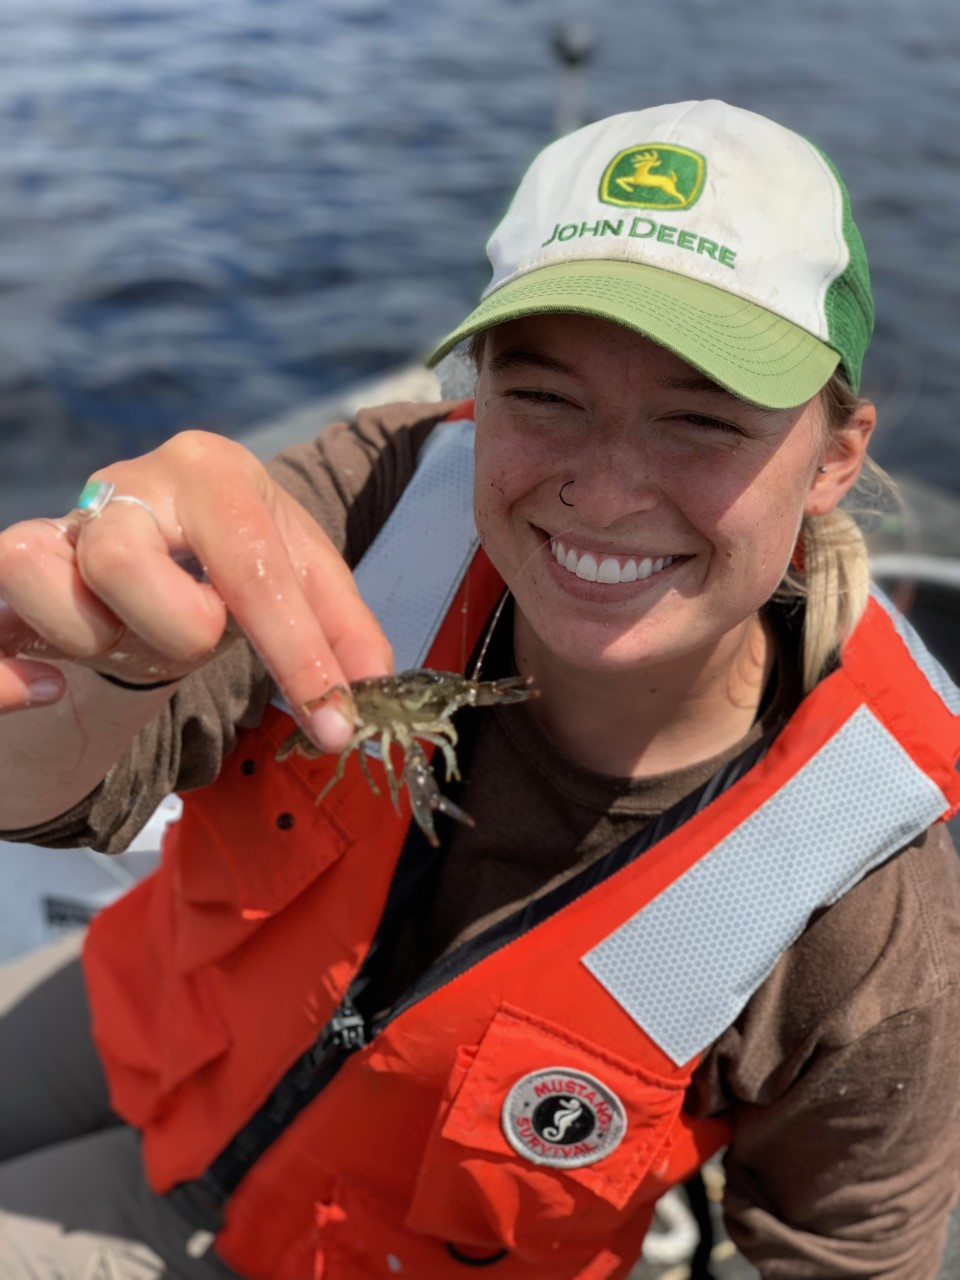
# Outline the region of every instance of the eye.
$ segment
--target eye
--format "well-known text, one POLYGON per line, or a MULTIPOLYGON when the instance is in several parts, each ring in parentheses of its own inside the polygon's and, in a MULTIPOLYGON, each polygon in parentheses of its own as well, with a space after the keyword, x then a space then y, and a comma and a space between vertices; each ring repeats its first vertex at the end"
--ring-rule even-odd
POLYGON ((700 428, 719 431, 739 435, 743 434, 742 429, 731 423, 705 415, 691 413, 683 414, 682 420, 700 428))
POLYGON ((506 391, 507 397, 525 402, 548 405, 565 403, 563 397, 551 392, 543 390, 517 388, 506 391))

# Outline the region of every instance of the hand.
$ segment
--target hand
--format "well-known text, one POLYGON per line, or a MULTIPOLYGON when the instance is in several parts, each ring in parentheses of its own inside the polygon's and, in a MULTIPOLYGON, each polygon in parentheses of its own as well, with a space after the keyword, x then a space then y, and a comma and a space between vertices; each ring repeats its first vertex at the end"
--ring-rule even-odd
MULTIPOLYGON (((392 670, 390 647, 376 620, 359 597, 351 574, 333 543, 297 502, 275 483, 256 458, 239 444, 209 433, 188 430, 143 457, 104 468, 94 478, 115 482, 118 493, 138 497, 157 515, 134 504, 111 501, 94 520, 82 521, 75 511, 60 520, 32 519, 0 532, 0 713, 49 704, 62 696, 67 686, 63 669, 44 660, 65 660, 108 672, 134 684, 174 679, 203 666, 242 630, 259 653, 292 708, 298 711, 335 685, 392 670), (190 561, 204 569, 203 581, 183 567, 190 561)), ((349 737, 348 723, 329 706, 302 723, 319 747, 336 751, 349 737)))

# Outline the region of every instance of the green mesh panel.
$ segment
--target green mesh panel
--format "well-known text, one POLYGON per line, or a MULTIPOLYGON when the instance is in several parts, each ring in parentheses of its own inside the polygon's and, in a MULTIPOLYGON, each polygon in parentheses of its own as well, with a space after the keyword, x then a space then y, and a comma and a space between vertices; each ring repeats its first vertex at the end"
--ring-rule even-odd
POLYGON ((853 218, 848 192, 833 162, 819 147, 812 143, 837 180, 842 197, 842 231, 849 253, 849 265, 828 288, 825 300, 825 312, 828 326, 829 344, 840 353, 843 370, 852 389, 859 392, 863 359, 873 331, 874 313, 867 258, 862 239, 853 218))

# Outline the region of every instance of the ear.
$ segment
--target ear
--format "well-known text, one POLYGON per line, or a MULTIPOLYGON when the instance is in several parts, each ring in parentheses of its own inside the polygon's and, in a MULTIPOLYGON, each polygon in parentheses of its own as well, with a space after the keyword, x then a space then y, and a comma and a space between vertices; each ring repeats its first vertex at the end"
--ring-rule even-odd
POLYGON ((815 473, 804 508, 805 515, 822 515, 834 509, 857 481, 876 422, 876 408, 870 401, 860 401, 842 429, 831 431, 824 446, 819 463, 826 470, 815 473))

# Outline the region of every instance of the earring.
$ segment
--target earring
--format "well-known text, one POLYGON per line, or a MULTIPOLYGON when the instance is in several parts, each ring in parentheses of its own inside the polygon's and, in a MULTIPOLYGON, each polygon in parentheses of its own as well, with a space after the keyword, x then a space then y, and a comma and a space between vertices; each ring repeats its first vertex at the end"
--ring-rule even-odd
POLYGON ((565 489, 575 483, 572 479, 564 483, 559 490, 559 499, 564 506, 571 507, 575 504, 564 499, 563 494, 565 489))
POLYGON ((828 469, 826 465, 822 465, 818 467, 818 472, 822 474, 827 472, 828 469))

